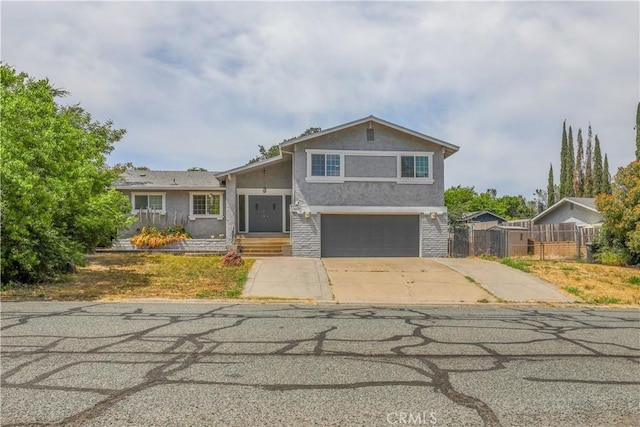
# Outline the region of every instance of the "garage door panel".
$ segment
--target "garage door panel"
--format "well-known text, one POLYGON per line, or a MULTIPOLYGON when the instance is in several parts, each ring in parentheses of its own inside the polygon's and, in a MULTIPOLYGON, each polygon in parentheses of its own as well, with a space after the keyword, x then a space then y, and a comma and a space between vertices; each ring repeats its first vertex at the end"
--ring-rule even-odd
POLYGON ((330 215, 324 214, 321 218, 321 251, 323 257, 390 257, 419 256, 419 216, 415 215, 330 215))

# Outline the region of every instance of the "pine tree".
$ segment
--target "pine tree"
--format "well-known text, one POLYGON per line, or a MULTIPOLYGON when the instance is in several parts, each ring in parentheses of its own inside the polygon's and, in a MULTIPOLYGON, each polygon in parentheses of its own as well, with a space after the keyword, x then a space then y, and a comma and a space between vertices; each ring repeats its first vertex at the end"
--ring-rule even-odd
POLYGON ((577 148, 574 168, 573 173, 573 192, 574 196, 578 197, 582 197, 584 194, 584 180, 583 157, 583 144, 582 131, 580 127, 577 136, 577 148))
POLYGON ((637 108, 636 123, 635 129, 636 127, 636 160, 640 161, 640 101, 637 108))
POLYGON ((568 196, 569 190, 567 186, 567 176, 569 168, 568 151, 568 145, 566 127, 566 119, 563 123, 562 137, 561 156, 560 162, 561 164, 559 182, 559 191, 558 198, 561 199, 568 196))
POLYGON ((588 129, 588 134, 586 148, 586 155, 584 169, 585 169, 584 184, 583 186, 584 190, 584 197, 594 197, 593 184, 593 173, 592 142, 592 129, 590 123, 588 129))
POLYGON ((549 207, 555 204, 555 188, 554 183, 553 168, 551 163, 548 176, 547 195, 547 207, 549 207))
POLYGON ((609 172, 608 155, 605 153, 603 169, 603 185, 601 193, 610 194, 612 193, 611 182, 611 176, 609 172))
POLYGON ((595 136, 594 154, 593 159, 593 192, 594 196, 600 193, 603 187, 603 167, 602 158, 599 140, 597 133, 595 136))

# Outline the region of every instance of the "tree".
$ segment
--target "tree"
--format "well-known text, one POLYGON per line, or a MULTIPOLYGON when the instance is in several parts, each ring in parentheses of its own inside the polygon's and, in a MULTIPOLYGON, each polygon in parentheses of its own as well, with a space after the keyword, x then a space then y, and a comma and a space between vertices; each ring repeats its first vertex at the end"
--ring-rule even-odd
POLYGON ((602 190, 603 186, 603 164, 601 152, 599 139, 597 133, 595 136, 594 152, 593 161, 593 194, 595 195, 599 194, 602 190))
POLYGON ((636 118, 636 124, 635 128, 636 132, 636 150, 635 154, 636 156, 636 160, 640 160, 640 101, 638 104, 636 118))
POLYGON ((561 154, 561 167, 559 181, 559 199, 569 196, 569 189, 567 185, 567 175, 570 174, 570 166, 568 146, 568 141, 566 129, 566 119, 563 123, 562 137, 561 154))
POLYGON ((608 157, 606 153, 605 154, 603 166, 603 184, 601 190, 601 192, 607 194, 611 194, 612 190, 611 185, 611 177, 609 172, 609 168, 608 157))
POLYGON ((200 167, 191 167, 186 170, 188 171, 207 171, 207 169, 200 167))
POLYGON ((596 198, 596 206, 603 216, 604 222, 600 238, 600 243, 611 250, 622 252, 629 263, 634 264, 640 263, 640 161, 634 161, 626 167, 621 167, 616 174, 612 194, 601 193, 596 198))
POLYGON ((585 171, 584 183, 583 187, 584 191, 584 197, 593 197, 593 168, 592 145, 592 131, 591 124, 589 124, 587 142, 586 146, 585 171))
POLYGON ((553 168, 551 163, 550 165, 548 177, 547 192, 547 207, 549 207, 555 204, 555 187, 554 183, 553 168))
POLYGON ((582 131, 580 127, 577 136, 577 149, 575 163, 573 173, 573 195, 581 197, 584 195, 584 180, 583 157, 583 144, 582 131))
POLYGON ((575 167, 574 149, 572 128, 573 127, 569 126, 567 148, 567 171, 565 179, 566 179, 567 196, 571 197, 575 195, 573 189, 573 178, 575 167))
MULTIPOLYGON (((280 153, 280 144, 274 144, 267 149, 262 145, 258 145, 260 155, 250 160, 249 163, 254 163, 260 161, 266 160, 266 159, 278 156, 280 153)), ((282 140, 283 142, 320 132, 322 128, 316 127, 310 127, 298 136, 282 140)))
POLYGON ((2 240, 0 263, 3 284, 10 285, 18 282, 29 283, 45 280, 69 269, 71 265, 82 262, 83 252, 90 251, 100 244, 107 243, 120 230, 128 227, 131 208, 128 198, 121 193, 109 188, 119 172, 106 166, 106 155, 112 151, 114 143, 123 137, 125 130, 112 128, 113 122, 99 123, 77 105, 61 106, 55 101, 68 93, 52 86, 48 80, 36 80, 3 64, 0 68, 1 91, 0 102, 2 117, 0 124, 0 172, 2 176, 1 228, 2 240))

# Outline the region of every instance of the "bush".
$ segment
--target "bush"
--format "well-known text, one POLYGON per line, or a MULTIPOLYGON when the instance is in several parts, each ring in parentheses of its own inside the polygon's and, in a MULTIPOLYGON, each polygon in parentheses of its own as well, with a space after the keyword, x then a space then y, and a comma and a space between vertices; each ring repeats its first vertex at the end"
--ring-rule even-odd
POLYGON ((192 238, 182 227, 168 227, 161 231, 160 231, 154 227, 143 227, 140 233, 130 238, 131 243, 140 248, 152 248, 150 249, 161 247, 171 243, 192 238))
POLYGON ((240 255, 240 254, 235 251, 229 251, 222 259, 222 264, 226 266, 239 266, 245 263, 244 262, 244 261, 240 255))
POLYGON ((629 258, 625 251, 618 249, 618 250, 610 248, 601 248, 595 256, 595 260, 599 263, 606 265, 613 266, 624 266, 628 265, 629 258))

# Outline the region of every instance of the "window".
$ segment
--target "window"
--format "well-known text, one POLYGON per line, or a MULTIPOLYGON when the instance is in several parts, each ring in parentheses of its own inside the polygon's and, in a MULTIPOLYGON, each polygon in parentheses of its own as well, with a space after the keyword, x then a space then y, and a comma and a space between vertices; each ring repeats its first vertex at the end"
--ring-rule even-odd
POLYGON ((311 176, 318 177, 337 177, 341 176, 341 156, 338 154, 311 154, 311 176))
POLYGON ((191 196, 191 215, 196 216, 221 216, 221 194, 193 193, 191 196))
POLYGON ((429 178, 429 156, 401 156, 400 168, 401 170, 401 178, 429 178))
POLYGON ((164 194, 137 194, 133 193, 133 205, 134 211, 145 210, 161 211, 162 213, 165 209, 164 198, 164 194))

